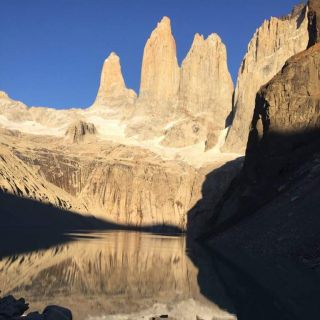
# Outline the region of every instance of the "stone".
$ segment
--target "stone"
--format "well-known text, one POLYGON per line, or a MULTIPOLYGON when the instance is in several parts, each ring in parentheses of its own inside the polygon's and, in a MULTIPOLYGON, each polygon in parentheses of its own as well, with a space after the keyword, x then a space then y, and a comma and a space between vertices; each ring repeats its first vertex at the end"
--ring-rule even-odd
POLYGON ((252 127, 249 138, 246 166, 249 171, 251 176, 257 177, 257 173, 253 173, 250 169, 255 162, 254 167, 258 167, 268 172, 268 179, 278 174, 288 161, 291 162, 299 161, 305 156, 307 156, 307 147, 303 155, 300 155, 299 149, 316 142, 320 128, 320 111, 319 107, 320 101, 319 97, 320 87, 319 75, 320 55, 320 44, 317 44, 307 50, 300 53, 289 59, 282 70, 266 85, 261 88, 257 96, 255 112, 252 123, 252 127))
POLYGON ((232 110, 233 82, 227 66, 227 57, 226 48, 217 34, 211 34, 206 40, 202 35, 196 34, 193 41, 191 48, 186 57, 182 62, 179 92, 179 108, 185 113, 194 116, 206 115, 210 117, 214 125, 217 129, 221 129, 225 128, 226 120, 232 110))
MULTIPOLYGON (((320 127, 320 82, 319 78, 320 66, 320 42, 312 47, 290 58, 280 72, 269 82, 260 89, 257 95, 255 108, 253 116, 244 165, 242 171, 233 184, 225 194, 223 203, 210 213, 214 216, 214 222, 211 226, 211 232, 215 233, 232 223, 238 222, 252 214, 272 208, 270 204, 276 198, 285 203, 282 208, 286 217, 290 207, 289 202, 301 202, 305 198, 304 187, 290 191, 290 187, 296 179, 296 183, 304 185, 312 190, 316 190, 314 185, 307 181, 310 170, 308 163, 319 151, 320 145, 319 137, 320 127), (279 190, 283 190, 283 185, 288 185, 285 189, 287 195, 279 196, 279 190), (307 168, 305 176, 298 170, 305 164, 307 168)), ((272 221, 276 223, 277 219, 274 215, 272 221)), ((301 207, 307 206, 305 202, 301 207)))
POLYGON ((225 152, 232 152, 241 154, 245 153, 249 132, 251 122, 255 105, 255 101, 256 95, 261 86, 265 84, 273 78, 281 69, 288 58, 306 49, 309 41, 307 11, 304 7, 299 10, 295 10, 289 16, 281 18, 272 18, 264 22, 254 35, 248 46, 248 50, 243 60, 239 71, 234 101, 234 116, 232 124, 227 136, 225 144, 222 149, 225 152))
POLYGON ((213 148, 218 142, 219 135, 219 131, 216 130, 208 133, 207 138, 205 142, 205 151, 207 151, 213 148))
POLYGON ((112 106, 119 105, 124 103, 133 104, 136 98, 136 94, 133 90, 126 87, 121 68, 120 59, 116 53, 112 52, 104 62, 101 74, 100 84, 97 96, 94 105, 112 106))
POLYGON ((45 308, 43 312, 44 320, 72 320, 72 313, 69 309, 62 307, 54 305, 50 305, 45 308))
POLYGON ((78 143, 82 141, 83 141, 90 136, 94 136, 97 132, 96 128, 94 124, 85 122, 85 121, 80 120, 71 124, 68 128, 65 134, 67 140, 73 143, 78 143))
POLYGON ((30 313, 23 319, 28 320, 42 320, 46 319, 44 317, 44 315, 43 315, 38 312, 32 312, 30 313))
POLYGON ((0 91, 0 99, 3 98, 9 98, 8 94, 6 92, 2 91, 0 91))
POLYGON ((21 316, 29 307, 28 305, 23 298, 17 299, 15 299, 12 295, 8 295, 8 296, 1 298, 0 299, 0 317, 1 317, 5 319, 12 319, 15 317, 21 316))
POLYGON ((163 146, 179 148, 182 148, 190 145, 197 144, 205 140, 207 135, 207 127, 209 124, 202 118, 187 118, 186 120, 182 120, 178 122, 174 125, 165 131, 165 136, 161 143, 163 146))
MULTIPOLYGON (((164 17, 153 31, 145 46, 143 55, 139 99, 145 100, 166 106, 168 103, 172 103, 177 98, 179 87, 180 72, 177 57, 175 40, 172 34, 171 27, 171 23, 169 17, 164 17)), ((155 112, 171 112, 171 110, 152 110, 155 112)), ((149 107, 147 104, 145 107, 149 107)))
POLYGON ((308 47, 310 47, 320 41, 320 4, 319 0, 309 0, 308 2, 308 6, 309 12, 308 11, 309 28, 308 26, 309 32, 309 40, 308 47))

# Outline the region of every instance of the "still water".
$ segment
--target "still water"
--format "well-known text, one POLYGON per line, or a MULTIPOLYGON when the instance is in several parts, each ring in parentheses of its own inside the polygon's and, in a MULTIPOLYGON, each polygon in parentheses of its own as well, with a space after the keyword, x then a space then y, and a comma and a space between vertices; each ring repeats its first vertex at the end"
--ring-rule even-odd
POLYGON ((302 267, 289 262, 270 259, 262 260, 247 256, 238 248, 229 252, 227 248, 215 251, 208 247, 196 245, 187 246, 185 236, 163 236, 154 234, 119 231, 65 234, 56 240, 33 231, 17 241, 8 238, 0 243, 0 285, 1 295, 12 294, 18 298, 23 296, 30 305, 30 311, 37 310, 41 311, 46 305, 57 304, 71 309, 76 320, 93 319, 123 320, 128 319, 149 319, 154 316, 169 315, 170 319, 199 320, 233 320, 318 319, 320 314, 320 279, 318 270, 302 267))
POLYGON ((186 244, 185 237, 167 236, 130 232, 118 232, 92 233, 85 236, 76 234, 72 235, 72 241, 31 252, 11 255, 0 260, 0 279, 2 294, 12 294, 16 297, 24 297, 30 304, 31 310, 42 310, 47 304, 57 304, 71 309, 75 319, 148 319, 153 316, 168 314, 177 319, 213 319, 235 319, 235 317, 222 310, 216 305, 201 295, 197 280, 197 269, 186 254, 186 244))

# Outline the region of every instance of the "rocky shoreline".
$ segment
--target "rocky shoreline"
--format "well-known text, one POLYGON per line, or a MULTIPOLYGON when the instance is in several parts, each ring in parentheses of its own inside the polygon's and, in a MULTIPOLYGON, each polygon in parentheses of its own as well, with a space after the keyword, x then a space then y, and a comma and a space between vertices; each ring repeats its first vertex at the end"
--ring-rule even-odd
POLYGON ((21 319, 28 320, 72 320, 72 312, 68 309, 60 306, 52 305, 46 307, 41 314, 38 312, 31 312, 25 315, 25 312, 29 309, 29 305, 24 298, 16 299, 11 294, 0 299, 0 320, 17 320, 21 319))

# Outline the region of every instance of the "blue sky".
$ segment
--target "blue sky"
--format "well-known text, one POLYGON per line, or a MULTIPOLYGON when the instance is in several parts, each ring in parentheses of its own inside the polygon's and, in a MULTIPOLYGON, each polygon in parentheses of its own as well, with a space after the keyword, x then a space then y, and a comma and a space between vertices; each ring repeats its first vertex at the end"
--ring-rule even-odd
POLYGON ((171 18, 172 26, 177 45, 179 64, 183 60, 189 49, 195 33, 198 32, 206 36, 213 32, 218 33, 227 47, 229 68, 234 80, 250 39, 263 20, 272 16, 281 16, 290 12, 298 0, 126 0, 0 0, 0 89, 8 92, 10 96, 31 105, 49 106, 58 108, 73 107, 85 107, 90 105, 94 99, 97 91, 102 63, 111 51, 117 52, 121 59, 123 73, 128 87, 138 91, 139 87, 141 63, 144 45, 147 39, 159 20, 165 15, 171 18))

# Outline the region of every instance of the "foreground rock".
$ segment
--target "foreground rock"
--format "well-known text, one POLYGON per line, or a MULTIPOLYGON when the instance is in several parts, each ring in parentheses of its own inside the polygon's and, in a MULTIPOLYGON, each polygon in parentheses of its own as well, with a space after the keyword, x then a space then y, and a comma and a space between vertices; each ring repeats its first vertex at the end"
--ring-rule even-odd
POLYGON ((254 35, 248 46, 248 50, 240 67, 236 86, 234 102, 234 119, 226 140, 223 150, 227 152, 245 153, 249 131, 254 109, 256 95, 261 86, 265 84, 273 78, 282 68, 286 60, 297 53, 306 49, 309 41, 308 26, 307 9, 303 6, 295 9, 290 16, 282 18, 272 18, 264 22, 254 35))
POLYGON ((72 314, 70 310, 59 306, 48 306, 43 310, 42 314, 36 312, 32 312, 26 315, 25 316, 25 311, 29 310, 29 306, 23 298, 16 300, 13 296, 9 295, 0 299, 0 320, 18 320, 22 319, 29 320, 72 320, 72 314))

